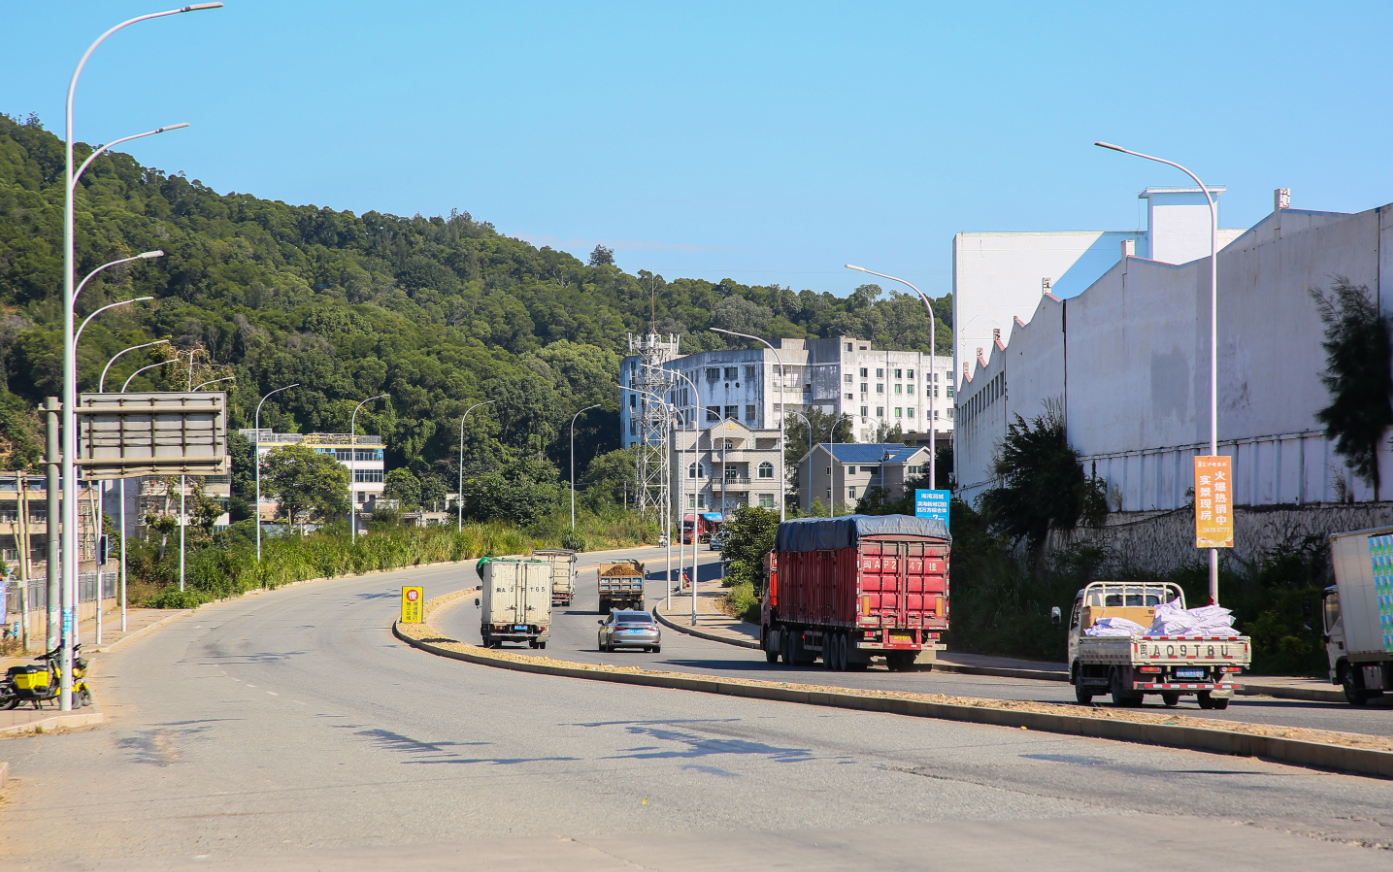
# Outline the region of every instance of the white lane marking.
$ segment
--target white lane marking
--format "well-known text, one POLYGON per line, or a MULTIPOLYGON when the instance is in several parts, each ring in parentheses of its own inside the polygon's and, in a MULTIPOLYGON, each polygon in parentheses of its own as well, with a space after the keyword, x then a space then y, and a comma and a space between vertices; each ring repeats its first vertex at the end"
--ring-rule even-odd
POLYGON ((279 694, 273 691, 268 691, 266 692, 270 695, 279 695, 279 694))
POLYGON ((303 705, 308 705, 302 701, 298 700, 293 700, 295 703, 303 705))
POLYGON ((250 688, 254 688, 256 687, 255 685, 247 684, 246 687, 250 688))

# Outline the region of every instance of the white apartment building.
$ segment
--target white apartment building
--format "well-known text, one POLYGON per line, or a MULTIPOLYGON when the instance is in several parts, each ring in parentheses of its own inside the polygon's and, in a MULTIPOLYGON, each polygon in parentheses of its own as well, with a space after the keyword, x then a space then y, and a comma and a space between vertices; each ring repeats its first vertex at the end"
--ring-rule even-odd
MULTIPOLYGON (((955 461, 961 497, 972 503, 992 484, 991 459, 1015 414, 1034 418, 1050 403, 1063 414, 1069 443, 1081 453, 1086 472, 1105 479, 1113 511, 1171 510, 1188 504, 1195 454, 1207 454, 1210 423, 1210 272, 1206 213, 1199 216, 1205 242, 1200 257, 1179 263, 1137 256, 1130 239, 1119 243, 1117 261, 1074 298, 1044 297, 974 364, 961 384, 955 461)), ((1367 289, 1385 316, 1393 311, 1393 285, 1384 293, 1383 276, 1393 276, 1393 207, 1385 206, 1354 214, 1291 209, 1288 190, 1277 190, 1272 213, 1223 247, 1218 254, 1218 433, 1220 454, 1232 456, 1235 506, 1268 506, 1387 499, 1388 482, 1393 481, 1393 452, 1384 438, 1377 452, 1385 491, 1380 495, 1354 477, 1325 434, 1315 414, 1331 400, 1320 378, 1326 367, 1322 325, 1311 290, 1327 292, 1338 276, 1367 289)), ((1194 243, 1173 256, 1195 255, 1194 243)))
POLYGON ((728 513, 743 504, 773 509, 778 509, 780 496, 779 462, 780 454, 778 428, 753 429, 735 420, 724 420, 706 428, 677 430, 672 441, 672 469, 678 472, 671 485, 671 498, 684 514, 700 512, 728 513))
MULTIPOLYGON (((931 418, 931 397, 939 444, 945 445, 954 425, 954 386, 952 358, 941 354, 934 361, 925 353, 877 350, 866 341, 847 337, 808 340, 782 339, 777 354, 768 348, 709 351, 680 356, 664 365, 680 375, 668 399, 679 407, 685 425, 690 424, 691 407, 700 406, 697 424, 702 427, 728 418, 755 430, 778 429, 780 401, 787 403, 791 422, 814 406, 828 414, 850 415, 856 441, 876 441, 880 431, 899 425, 908 442, 927 441, 931 418), (781 357, 785 372, 778 370, 781 357)), ((638 396, 626 390, 621 405, 621 439, 626 448, 638 440, 639 429, 631 414, 641 405, 638 396)), ((640 364, 640 357, 630 355, 621 363, 621 384, 628 387, 640 364)))
MULTIPOLYGON (((255 443, 258 462, 273 449, 288 444, 301 443, 312 448, 318 453, 331 455, 350 471, 352 498, 357 509, 370 511, 384 489, 384 475, 383 440, 381 436, 359 435, 355 437, 345 433, 277 433, 269 429, 245 429, 238 432, 255 443)), ((261 503, 258 507, 258 516, 263 522, 274 520, 278 504, 263 490, 261 503)))

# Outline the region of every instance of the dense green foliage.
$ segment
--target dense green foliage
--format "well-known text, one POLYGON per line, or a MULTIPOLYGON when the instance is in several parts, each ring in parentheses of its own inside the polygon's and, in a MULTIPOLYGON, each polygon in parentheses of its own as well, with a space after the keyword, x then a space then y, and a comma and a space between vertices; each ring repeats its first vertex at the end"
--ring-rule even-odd
MULTIPOLYGON (((168 337, 179 349, 200 348, 198 377, 237 376, 231 395, 233 426, 246 426, 261 395, 297 381, 302 387, 274 396, 264 406, 261 425, 283 431, 346 431, 353 406, 362 398, 385 392, 391 399, 364 407, 357 418, 362 431, 385 436, 388 468, 405 467, 428 489, 432 475, 452 492, 457 486, 461 414, 475 401, 495 401, 470 416, 463 438, 465 475, 493 473, 522 456, 541 457, 568 471, 569 416, 596 401, 607 406, 580 417, 575 448, 584 460, 618 447, 616 381, 627 332, 677 332, 686 351, 727 347, 708 327, 734 324, 770 338, 851 335, 891 348, 928 351, 929 321, 918 299, 865 286, 846 299, 812 291, 625 273, 599 248, 586 264, 571 255, 500 235, 487 223, 461 212, 431 218, 343 212, 215 192, 196 180, 142 166, 123 153, 98 157, 80 181, 77 194, 78 276, 119 257, 160 248, 167 256, 108 269, 91 282, 79 300, 80 316, 114 300, 150 294, 156 301, 107 312, 91 323, 79 349, 80 388, 91 391, 110 356, 135 343, 168 337)), ((0 115, 0 386, 32 404, 59 389, 63 145, 31 116, 25 123, 0 115)), ((152 370, 133 381, 132 390, 169 388, 186 382, 180 366, 152 370)), ((157 358, 137 351, 118 360, 108 379, 108 388, 157 358)), ((940 347, 949 347, 951 306, 947 298, 936 301, 940 347)), ((92 151, 85 143, 76 148, 79 161, 92 151)), ((11 437, 0 402, 0 427, 11 437)))
POLYGON ((1327 369, 1321 380, 1329 393, 1330 403, 1315 416, 1325 426, 1326 436, 1335 440, 1335 451, 1346 458, 1352 471, 1374 489, 1377 499, 1380 483, 1377 450, 1393 422, 1393 341, 1390 337, 1389 319, 1380 312, 1376 301, 1365 286, 1354 287, 1347 278, 1337 277, 1328 296, 1315 289, 1310 290, 1325 328, 1323 346, 1327 356, 1327 369))
POLYGON ((349 471, 330 455, 319 453, 309 446, 293 443, 274 448, 266 455, 262 468, 262 493, 278 501, 277 514, 292 524, 333 522, 348 513, 349 471))
POLYGON ((1069 445, 1062 415, 1053 407, 1029 422, 1017 414, 1000 445, 993 463, 993 472, 1000 484, 982 494, 980 503, 985 520, 996 530, 1015 541, 1024 540, 1032 552, 1039 553, 1050 529, 1073 530, 1082 518, 1087 523, 1100 523, 1107 511, 1102 481, 1084 476, 1078 452, 1069 445))

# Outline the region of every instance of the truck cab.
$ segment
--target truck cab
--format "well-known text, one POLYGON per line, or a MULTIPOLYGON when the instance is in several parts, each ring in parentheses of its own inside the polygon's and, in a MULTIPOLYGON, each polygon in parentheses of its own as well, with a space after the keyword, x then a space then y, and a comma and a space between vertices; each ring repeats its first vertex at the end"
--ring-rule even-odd
POLYGON ((1327 651, 1329 668, 1328 677, 1332 684, 1340 685, 1347 700, 1351 705, 1363 705, 1371 698, 1382 696, 1389 685, 1388 662, 1352 662, 1348 649, 1338 587, 1333 584, 1324 591, 1322 614, 1322 629, 1327 651))

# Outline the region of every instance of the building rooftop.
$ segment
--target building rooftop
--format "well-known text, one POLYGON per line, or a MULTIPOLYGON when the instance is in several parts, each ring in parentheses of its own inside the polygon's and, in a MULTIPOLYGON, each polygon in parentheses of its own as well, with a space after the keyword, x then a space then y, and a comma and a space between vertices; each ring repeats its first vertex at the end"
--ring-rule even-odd
POLYGON ((912 446, 894 443, 819 443, 824 449, 829 450, 838 462, 855 464, 896 463, 904 462, 922 450, 928 450, 923 446, 912 446))
POLYGON ((383 445, 382 436, 368 435, 359 435, 355 438, 350 433, 312 433, 308 434, 290 433, 277 433, 264 428, 259 432, 253 428, 238 430, 240 435, 250 438, 256 438, 257 444, 270 444, 303 443, 310 445, 349 445, 355 443, 360 446, 383 445))

